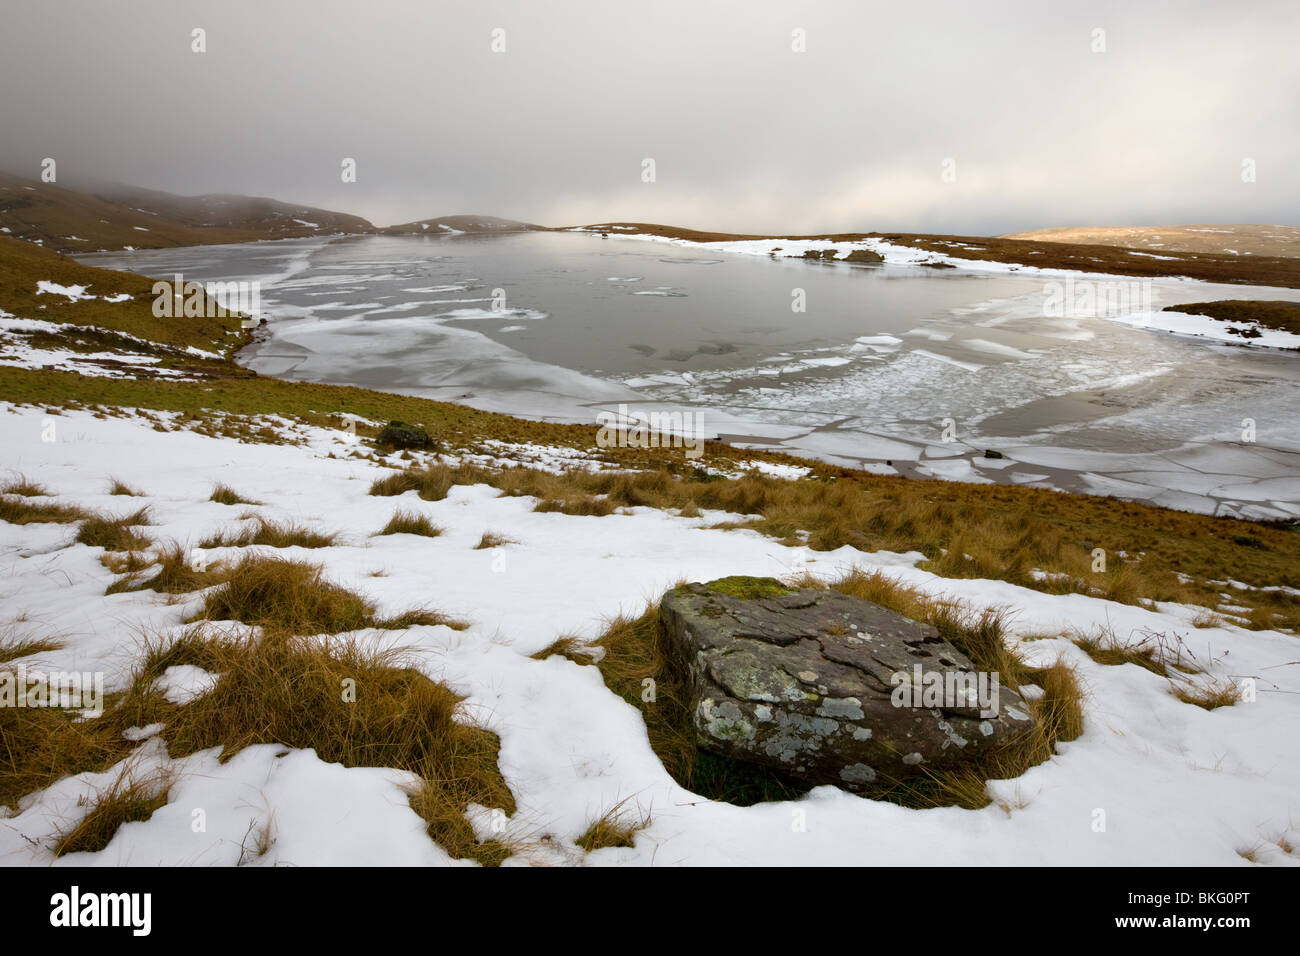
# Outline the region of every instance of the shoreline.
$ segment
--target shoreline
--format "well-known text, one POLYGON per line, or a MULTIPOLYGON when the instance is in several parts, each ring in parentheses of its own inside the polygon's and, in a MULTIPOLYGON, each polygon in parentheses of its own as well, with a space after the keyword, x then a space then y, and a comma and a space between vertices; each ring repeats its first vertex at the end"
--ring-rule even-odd
MULTIPOLYGON (((1274 482, 1273 471, 1224 473, 1218 485, 1206 488, 1200 470, 1178 462, 1199 460, 1207 450, 1223 447, 1223 442, 1205 439, 1169 442, 1154 450, 1141 441, 1102 450, 1073 449, 1080 465, 1065 464, 1072 446, 1055 447, 1041 422, 1036 429, 1021 427, 968 437, 946 446, 892 429, 840 429, 834 421, 764 424, 743 416, 743 405, 716 401, 703 405, 656 397, 634 389, 627 394, 594 399, 588 394, 512 390, 498 392, 460 384, 414 388, 360 380, 350 383, 380 391, 447 402, 535 422, 590 426, 599 412, 612 411, 619 403, 644 412, 686 404, 705 417, 711 437, 744 451, 763 450, 836 467, 914 479, 1038 487, 1074 494, 1090 494, 1207 514, 1262 520, 1290 520, 1300 516, 1300 496, 1241 498, 1255 482, 1274 482), (873 445, 897 449, 879 454, 855 454, 850 446, 856 442, 864 451, 873 445), (1141 473, 1168 473, 1168 484, 1147 484, 1141 473), (988 450, 1001 454, 1000 458, 985 457, 988 450), (1217 487, 1233 494, 1216 494, 1217 487)), ((1040 397, 1028 403, 992 413, 990 420, 1017 419, 1042 402, 1076 409, 1061 422, 1078 426, 1113 415, 1115 386, 1040 397)), ((317 380, 291 375, 295 355, 276 356, 274 323, 235 356, 240 365, 291 382, 317 380), (286 365, 267 369, 265 359, 283 358, 286 365)), ((624 233, 617 238, 654 241, 728 255, 759 255, 750 247, 624 233)), ((915 266, 915 252, 872 242, 889 267, 915 266)), ((996 275, 1009 271, 1004 265, 957 261, 953 274, 996 275)), ((1292 459, 1300 472, 1300 449, 1261 445, 1252 450, 1273 460, 1292 459)), ((1222 343, 1204 342, 1208 348, 1234 346, 1274 355, 1278 348, 1228 340, 1222 343)), ((1080 273, 1028 267, 1043 279, 1078 277, 1080 273)), ((821 247, 821 241, 785 249, 787 258, 800 258, 804 249, 821 247)), ((1151 387, 1147 380, 1119 386, 1119 391, 1151 387)), ((1210 285, 1197 279, 1182 279, 1196 289, 1210 285)))

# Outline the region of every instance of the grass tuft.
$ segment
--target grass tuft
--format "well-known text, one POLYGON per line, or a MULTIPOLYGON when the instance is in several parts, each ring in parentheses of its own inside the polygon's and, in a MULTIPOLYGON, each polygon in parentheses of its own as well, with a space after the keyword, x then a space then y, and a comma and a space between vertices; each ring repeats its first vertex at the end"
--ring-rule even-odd
POLYGON ((101 515, 89 515, 82 522, 74 541, 94 547, 100 547, 111 552, 138 551, 148 547, 150 543, 148 538, 135 531, 136 527, 149 525, 148 508, 144 507, 131 514, 120 517, 112 517, 101 515))
POLYGON ((71 523, 87 518, 87 512, 75 506, 52 503, 37 503, 12 497, 2 497, 0 501, 0 520, 17 525, 23 525, 31 523, 71 523))
POLYGON ((446 626, 453 630, 462 631, 467 629, 471 626, 469 622, 448 616, 433 609, 420 608, 407 611, 391 617, 374 619, 370 625, 374 628, 399 630, 419 626, 446 626))
POLYGON ((1171 692, 1180 701, 1200 707, 1208 711, 1220 707, 1234 705, 1241 697, 1241 689, 1236 682, 1228 678, 1216 678, 1201 682, 1183 682, 1171 681, 1171 692))
POLYGON ((172 781, 166 774, 155 772, 142 776, 126 767, 110 786, 94 796, 91 810, 75 825, 58 833, 53 849, 55 857, 77 852, 97 852, 106 848, 121 826, 127 823, 148 820, 155 811, 167 803, 172 781))
POLYGON ((544 499, 535 504, 534 511, 543 513, 556 512, 570 515, 593 516, 606 516, 615 512, 617 506, 606 497, 587 494, 579 494, 556 499, 544 499))
POLYGON ((1171 669, 1187 673, 1196 673, 1204 669, 1180 636, 1145 630, 1127 640, 1120 639, 1111 627, 1106 627, 1091 635, 1076 634, 1072 638, 1075 644, 1097 663, 1110 666, 1126 664, 1134 664, 1162 677, 1170 676, 1171 669))
POLYGON ((1074 639, 1074 643, 1096 663, 1109 666, 1128 664, 1134 664, 1160 676, 1166 676, 1167 670, 1159 655, 1157 648, 1147 642, 1125 643, 1121 641, 1111 632, 1104 632, 1094 636, 1079 636, 1074 639))
POLYGON ((598 655, 593 655, 586 644, 578 638, 570 636, 563 636, 558 638, 544 648, 529 656, 534 660, 545 660, 552 656, 561 656, 580 664, 594 664, 598 655))
POLYGON ((161 550, 152 561, 140 559, 134 553, 130 557, 136 561, 119 563, 113 570, 128 575, 110 585, 106 593, 110 594, 122 592, 149 590, 167 594, 183 594, 203 589, 223 582, 226 578, 226 566, 221 564, 208 565, 199 563, 178 544, 174 543, 161 550), (140 573, 152 565, 158 566, 156 572, 147 578, 141 578, 140 573))
POLYGON ((24 638, 9 636, 0 636, 0 663, 4 663, 40 653, 62 649, 66 645, 59 640, 46 638, 24 638))
POLYGON ((416 512, 398 511, 392 516, 383 529, 377 532, 377 536, 383 536, 397 534, 406 534, 419 535, 427 537, 437 537, 443 533, 443 529, 435 524, 427 517, 416 512))
POLYGON ((626 798, 593 821, 575 843, 586 852, 607 848, 620 847, 629 848, 633 847, 636 833, 648 826, 651 821, 650 815, 646 813, 629 816, 626 798))
POLYGON ((490 532, 484 532, 474 550, 480 550, 491 549, 500 547, 511 544, 518 544, 519 542, 512 538, 489 531, 490 532))
POLYGON ((276 841, 273 815, 258 827, 256 820, 251 821, 240 847, 240 857, 235 865, 240 866, 249 865, 253 860, 264 858, 276 841), (251 836, 252 842, 248 842, 251 836))
POLYGON ((374 619, 371 606, 356 594, 324 579, 322 567, 303 561, 249 554, 230 570, 228 580, 205 597, 202 611, 194 620, 234 620, 279 632, 295 634, 330 634, 368 627, 374 619))
POLYGON ((214 502, 226 505, 257 505, 261 503, 245 498, 223 483, 217 483, 214 488, 208 500, 214 502))
POLYGON ((457 478, 464 477, 463 469, 455 469, 443 464, 436 464, 418 468, 409 468, 375 481, 370 488, 370 495, 387 496, 399 495, 414 490, 420 498, 427 501, 436 501, 444 499, 452 486, 458 483, 457 478))
POLYGON ((263 628, 269 633, 280 635, 334 634, 366 628, 400 629, 420 625, 445 625, 459 630, 470 626, 431 609, 415 609, 390 618, 377 618, 371 604, 355 593, 325 579, 321 567, 307 562, 260 555, 250 555, 225 573, 224 584, 205 595, 203 609, 192 620, 235 620, 263 628))
POLYGON ((200 541, 200 548, 244 547, 257 545, 281 548, 293 547, 312 548, 330 547, 336 543, 338 535, 313 531, 308 527, 290 522, 278 522, 253 514, 251 525, 234 532, 222 532, 200 541))
POLYGON ((42 486, 27 479, 21 474, 0 485, 0 494, 9 495, 16 495, 26 497, 42 497, 49 496, 49 492, 42 486))

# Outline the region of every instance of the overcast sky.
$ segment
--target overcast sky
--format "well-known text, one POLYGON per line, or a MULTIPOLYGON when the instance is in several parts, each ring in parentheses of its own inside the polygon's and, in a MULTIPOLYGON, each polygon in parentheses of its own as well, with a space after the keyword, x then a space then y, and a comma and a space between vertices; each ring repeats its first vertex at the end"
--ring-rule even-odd
POLYGON ((226 192, 266 195, 359 214, 381 225, 461 212, 493 214, 554 225, 623 219, 738 231, 910 230, 986 234, 1061 225, 1300 222, 1300 2, 1140 2, 792 2, 683 0, 562 2, 255 0, 41 0, 7 6, 0 42, 0 167, 36 178, 44 156, 56 158, 61 185, 86 175, 181 193, 226 192), (344 157, 357 160, 357 182, 340 181, 344 157), (193 29, 206 30, 206 53, 191 52, 193 29), (646 158, 655 160, 655 182, 641 181, 646 158), (504 30, 505 52, 492 52, 494 29, 504 30), (1255 182, 1243 182, 1243 160, 1254 160, 1255 182), (793 51, 795 29, 804 31, 806 52, 793 51))

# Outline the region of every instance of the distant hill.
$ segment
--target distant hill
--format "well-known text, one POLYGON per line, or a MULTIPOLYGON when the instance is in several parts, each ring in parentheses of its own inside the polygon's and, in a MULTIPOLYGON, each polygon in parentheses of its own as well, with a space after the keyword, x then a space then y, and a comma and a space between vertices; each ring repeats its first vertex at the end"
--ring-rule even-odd
POLYGON ((375 231, 387 235, 426 234, 485 233, 532 231, 548 231, 549 227, 497 217, 481 215, 464 214, 422 220, 381 228, 375 231))
POLYGON ((114 183, 90 183, 75 189, 0 172, 0 233, 67 253, 82 253, 104 249, 155 248, 375 231, 373 225, 359 217, 265 198, 228 195, 182 196, 114 183))
MULTIPOLYGON (((347 234, 451 236, 551 231, 557 228, 493 216, 466 214, 437 217, 379 228, 360 217, 266 198, 219 194, 183 196, 116 183, 87 181, 57 186, 0 172, 0 237, 9 236, 67 254, 134 248, 140 249, 347 234)), ((993 238, 900 233, 856 233, 786 236, 720 233, 636 222, 606 222, 567 228, 609 235, 652 235, 703 243, 763 239, 819 239, 830 242, 876 239, 954 258, 1143 277, 1184 276, 1210 281, 1300 288, 1300 226, 1222 225, 1148 227, 1086 227, 1037 230, 993 238)))
POLYGON ((1077 227, 1044 229, 1009 234, 999 238, 1006 239, 1115 246, 1159 252, 1177 252, 1280 257, 1300 257, 1300 226, 1241 224, 1208 224, 1210 225, 1077 227))

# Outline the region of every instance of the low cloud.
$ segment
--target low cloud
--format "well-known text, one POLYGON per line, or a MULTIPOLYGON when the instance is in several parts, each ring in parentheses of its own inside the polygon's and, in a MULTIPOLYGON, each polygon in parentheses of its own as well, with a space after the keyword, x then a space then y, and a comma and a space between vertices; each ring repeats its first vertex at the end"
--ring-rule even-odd
POLYGON ((1031 2, 905 4, 811 3, 513 3, 167 2, 139 0, 126 5, 53 0, 11 9, 0 45, 0 75, 7 89, 0 166, 35 178, 42 157, 56 157, 62 183, 89 176, 185 193, 228 192, 269 195, 355 213, 384 224, 459 212, 490 213, 553 225, 625 218, 740 231, 887 229, 987 233, 1061 225, 1200 222, 1296 222, 1300 212, 1300 67, 1292 49, 1300 11, 1290 0, 1239 7, 1195 2, 1097 3, 1067 9, 1031 2), (340 163, 355 158, 357 182, 341 182, 340 163), (191 52, 195 28, 205 30, 206 53, 191 52), (655 160, 655 182, 641 179, 646 158, 655 160), (1254 163, 1255 181, 1242 181, 1246 161, 1254 163))

